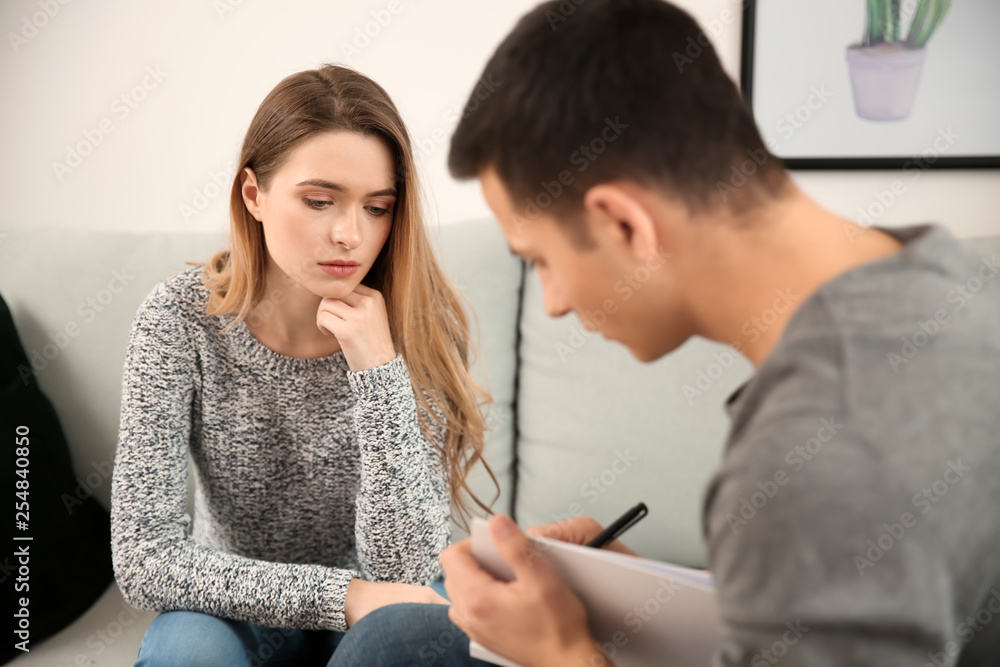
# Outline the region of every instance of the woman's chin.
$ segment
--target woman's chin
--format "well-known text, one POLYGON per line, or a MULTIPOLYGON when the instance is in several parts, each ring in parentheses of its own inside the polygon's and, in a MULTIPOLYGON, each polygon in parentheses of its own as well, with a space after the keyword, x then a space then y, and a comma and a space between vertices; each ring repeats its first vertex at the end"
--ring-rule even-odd
POLYGON ((353 292, 361 281, 352 277, 350 278, 333 278, 325 280, 312 281, 303 286, 308 290, 317 296, 324 298, 342 298, 353 292))

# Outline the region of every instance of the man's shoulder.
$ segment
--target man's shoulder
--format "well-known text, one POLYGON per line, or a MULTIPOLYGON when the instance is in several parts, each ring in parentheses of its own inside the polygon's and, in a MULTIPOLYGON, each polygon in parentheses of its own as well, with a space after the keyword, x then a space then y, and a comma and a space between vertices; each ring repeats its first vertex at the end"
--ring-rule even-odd
POLYGON ((955 238, 949 231, 935 224, 893 230, 904 244, 895 254, 855 267, 827 283, 817 291, 818 300, 841 335, 870 339, 887 338, 898 339, 912 332, 913 325, 927 324, 922 328, 937 332, 942 326, 954 324, 956 329, 982 327, 995 321, 1000 303, 1000 261, 995 253, 983 253, 955 238))
MULTIPOLYGON (((996 496, 1000 469, 1000 416, 994 407, 1000 399, 1000 302, 996 270, 939 233, 893 260, 864 266, 825 285, 793 316, 779 344, 730 404, 733 426, 724 459, 705 496, 704 527, 722 613, 729 627, 740 632, 751 652, 774 641, 769 627, 779 630, 791 616, 811 627, 809 644, 818 654, 833 655, 843 646, 861 647, 890 620, 898 626, 920 628, 943 643, 956 636, 955 624, 946 615, 952 608, 974 614, 983 583, 1000 581, 996 567, 967 567, 964 563, 992 563, 1000 520, 986 512, 970 522, 970 508, 988 507, 996 496), (832 620, 857 630, 856 637, 814 629, 832 620)), ((921 655, 913 646, 901 641, 897 649, 921 655)))
POLYGON ((926 458, 948 450, 978 461, 997 449, 994 442, 979 435, 1000 429, 1000 418, 993 407, 1000 398, 1000 388, 995 379, 1000 372, 1000 277, 989 287, 983 282, 976 293, 961 296, 959 278, 975 274, 982 260, 966 253, 948 233, 926 227, 918 245, 904 245, 903 255, 846 273, 814 293, 791 318, 777 346, 727 406, 732 422, 723 468, 715 481, 726 480, 739 494, 757 492, 758 481, 771 488, 775 473, 792 476, 785 488, 817 497, 824 488, 833 493, 853 493, 851 489, 869 490, 876 482, 866 471, 885 471, 888 460, 922 469, 926 458))
POLYGON ((840 400, 844 411, 888 397, 912 395, 934 384, 977 378, 1000 362, 1000 266, 995 255, 971 252, 941 227, 908 228, 909 240, 897 254, 855 268, 828 282, 809 297, 791 317, 777 345, 761 366, 741 403, 750 403, 750 394, 758 394, 756 404, 762 404, 766 394, 769 403, 802 400, 804 393, 840 400))

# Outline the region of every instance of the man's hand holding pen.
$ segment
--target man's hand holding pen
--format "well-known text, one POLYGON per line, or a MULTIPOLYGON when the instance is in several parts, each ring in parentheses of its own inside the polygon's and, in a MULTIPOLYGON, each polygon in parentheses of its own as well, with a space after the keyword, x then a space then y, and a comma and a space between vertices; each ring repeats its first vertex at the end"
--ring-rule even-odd
POLYGON ((616 539, 648 513, 646 506, 641 502, 605 528, 588 516, 534 527, 526 534, 507 516, 495 515, 490 523, 490 531, 500 554, 513 571, 515 578, 509 582, 500 581, 481 568, 472 553, 471 538, 447 548, 440 557, 445 574, 445 585, 452 603, 449 616, 470 638, 487 648, 524 666, 587 665, 594 667, 609 667, 614 665, 590 632, 584 605, 538 554, 537 548, 529 537, 544 537, 596 548, 606 548, 633 556, 637 555, 616 539))
POLYGON ((536 556, 536 548, 527 535, 506 515, 495 515, 490 522, 490 530, 500 554, 514 572, 515 579, 509 582, 498 580, 481 568, 472 553, 471 539, 466 539, 451 546, 441 554, 441 563, 445 573, 445 585, 452 603, 449 616, 473 641, 526 667, 579 666, 610 667, 612 663, 599 647, 589 630, 584 606, 544 560, 536 556))

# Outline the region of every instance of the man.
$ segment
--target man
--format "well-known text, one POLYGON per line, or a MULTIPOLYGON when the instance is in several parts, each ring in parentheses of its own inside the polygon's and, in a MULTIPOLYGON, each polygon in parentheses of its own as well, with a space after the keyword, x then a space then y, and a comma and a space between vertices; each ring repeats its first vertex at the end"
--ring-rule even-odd
MULTIPOLYGON (((741 97, 696 23, 682 10, 658 0, 589 0, 543 4, 522 18, 492 57, 482 74, 501 83, 485 100, 472 99, 452 139, 448 165, 456 178, 477 178, 513 252, 533 263, 543 286, 546 310, 552 317, 601 310, 608 315, 599 331, 645 361, 658 360, 695 335, 737 346, 756 367, 756 375, 730 397, 726 406, 732 422, 725 455, 705 494, 703 523, 723 634, 714 663, 721 665, 995 665, 1000 654, 1000 525, 1000 312, 996 258, 970 258, 943 227, 924 225, 893 230, 861 227, 820 207, 796 187, 763 142, 741 97), (612 286, 656 256, 668 258, 627 301, 612 286), (741 513, 741 503, 769 482, 782 488, 755 516, 741 513), (777 320, 747 337, 744 324, 768 311, 777 320), (793 295, 795 307, 775 308, 782 295, 793 295)), ((451 547, 441 557, 453 620, 469 637, 523 665, 611 665, 589 632, 582 604, 532 552, 527 536, 505 515, 492 519, 491 531, 517 580, 497 581, 477 565, 467 540, 451 547)), ((581 544, 601 529, 587 518, 534 530, 581 544)))

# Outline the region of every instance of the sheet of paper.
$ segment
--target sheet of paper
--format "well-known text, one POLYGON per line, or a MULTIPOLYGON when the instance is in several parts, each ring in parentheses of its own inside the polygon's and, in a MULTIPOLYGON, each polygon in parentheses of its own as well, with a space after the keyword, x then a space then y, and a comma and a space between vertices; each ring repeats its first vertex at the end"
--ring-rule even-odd
POLYGON ((470 657, 477 658, 504 667, 522 667, 522 666, 490 651, 481 645, 474 641, 470 641, 470 657))
MULTIPOLYGON (((637 667, 653 664, 668 664, 680 667, 708 665, 718 640, 718 623, 711 575, 707 572, 543 538, 532 538, 540 557, 550 564, 583 602, 587 610, 591 631, 618 667, 637 667)), ((513 580, 513 572, 497 551, 486 521, 474 518, 472 527, 473 553, 482 566, 500 579, 513 580)), ((474 643, 470 647, 470 655, 506 667, 520 667, 474 643)))

